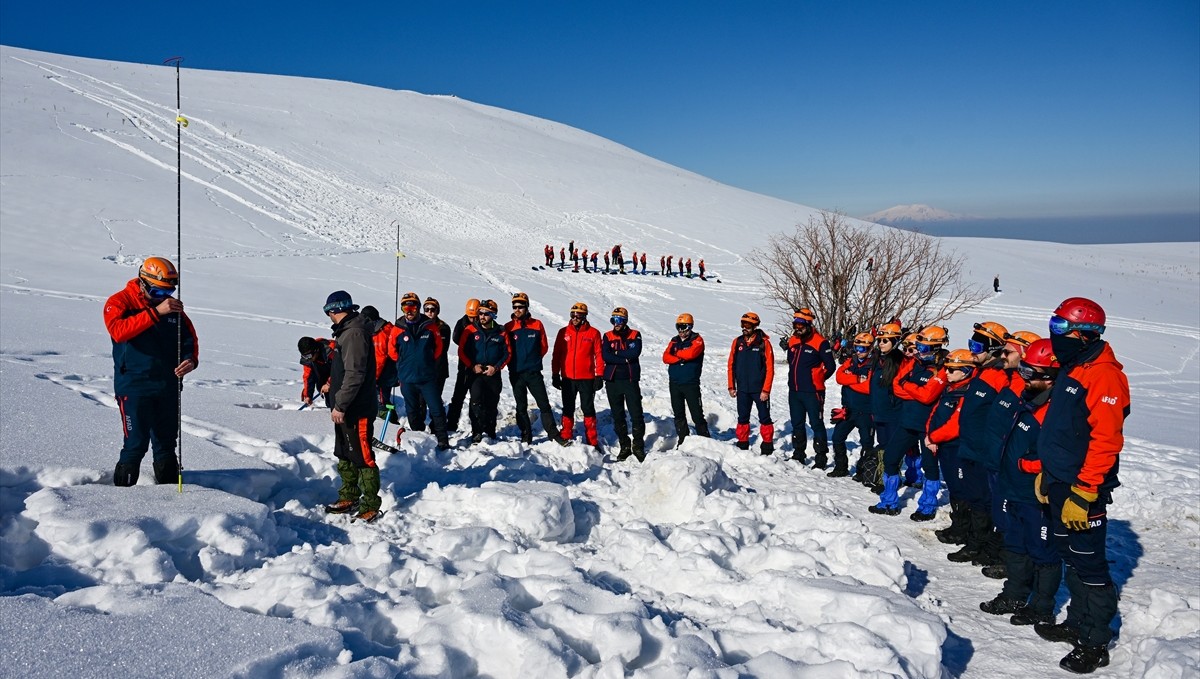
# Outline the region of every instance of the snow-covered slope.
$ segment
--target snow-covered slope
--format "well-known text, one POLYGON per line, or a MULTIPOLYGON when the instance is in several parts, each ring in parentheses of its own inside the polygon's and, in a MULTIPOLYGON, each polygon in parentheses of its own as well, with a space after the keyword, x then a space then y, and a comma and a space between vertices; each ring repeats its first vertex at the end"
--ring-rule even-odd
MULTIPOLYGON (((144 255, 175 253, 175 77, 170 69, 78 59, 2 47, 0 64, 0 659, 37 676, 258 676, 571 677, 1018 676, 1051 668, 1063 651, 976 608, 999 589, 973 569, 948 563, 929 526, 866 514, 872 496, 861 487, 791 463, 783 380, 776 384, 775 418, 785 444, 774 459, 738 452, 729 443, 735 415, 724 388, 724 353, 744 309, 761 309, 761 292, 744 257, 769 234, 809 218, 811 209, 716 184, 578 130, 457 99, 293 78, 184 70, 183 297, 200 333, 202 362, 184 390, 186 487, 113 488, 110 475, 120 443, 102 301, 127 281, 144 255), (570 302, 586 300, 601 323, 610 307, 624 305, 647 338, 643 381, 651 454, 646 464, 616 464, 580 447, 515 443, 511 396, 500 401, 504 442, 437 453, 425 434, 405 434, 402 453, 381 458, 386 516, 370 528, 327 517, 315 508, 335 493, 331 428, 325 411, 298 411, 297 337, 326 332, 320 306, 339 287, 390 315, 395 293, 395 223, 401 227, 400 288, 439 298, 451 322, 467 297, 496 298, 524 289, 552 333, 565 322, 570 302), (690 440, 676 450, 660 350, 681 311, 691 311, 710 345, 703 397, 716 440, 690 440), (560 248, 573 239, 579 247, 634 250, 704 259, 722 282, 533 270, 547 241, 560 248)), ((1092 295, 1108 308, 1111 341, 1130 374, 1134 398, 1110 545, 1123 595, 1113 671, 1121 676, 1194 674, 1200 665, 1198 418, 1200 411, 1200 248, 1196 245, 1088 246, 964 239, 955 241, 981 283, 1002 272, 1005 292, 951 325, 952 338, 966 338, 971 323, 988 317, 1016 328, 1042 329, 1052 305, 1068 294, 1092 295)), ((601 397, 601 437, 612 444, 611 419, 601 397)))

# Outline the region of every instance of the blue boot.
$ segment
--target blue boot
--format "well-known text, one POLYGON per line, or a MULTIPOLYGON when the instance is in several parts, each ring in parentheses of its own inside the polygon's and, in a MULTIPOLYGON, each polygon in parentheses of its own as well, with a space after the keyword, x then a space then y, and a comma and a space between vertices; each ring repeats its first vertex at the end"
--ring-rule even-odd
POLYGON ((922 492, 918 500, 917 511, 910 516, 911 520, 916 521, 927 521, 933 519, 936 515, 938 503, 938 495, 941 485, 941 481, 929 480, 925 480, 922 487, 922 492))
POLYGON ((892 475, 884 473, 884 488, 880 496, 880 500, 878 504, 870 507, 869 511, 874 514, 880 514, 892 516, 898 515, 901 512, 898 504, 898 492, 901 482, 901 478, 898 474, 892 475))

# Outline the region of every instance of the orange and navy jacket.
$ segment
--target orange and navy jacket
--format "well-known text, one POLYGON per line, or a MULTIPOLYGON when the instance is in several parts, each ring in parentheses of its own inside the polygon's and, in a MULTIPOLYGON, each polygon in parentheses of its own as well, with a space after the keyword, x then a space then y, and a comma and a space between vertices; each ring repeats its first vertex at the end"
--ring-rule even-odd
POLYGON ((378 387, 382 389, 389 389, 397 384, 397 364, 399 357, 396 345, 400 331, 392 324, 380 318, 374 325, 372 339, 374 345, 376 382, 378 387))
POLYGON ((601 351, 601 334, 585 320, 577 328, 569 323, 557 333, 552 355, 552 374, 561 375, 564 379, 587 380, 602 376, 604 372, 604 363, 601 351))
POLYGON ((835 372, 836 366, 831 348, 827 340, 820 334, 814 331, 807 339, 802 339, 794 334, 788 338, 786 351, 789 368, 788 382, 789 391, 812 393, 825 391, 825 382, 835 372))
POLYGON ((870 395, 871 383, 870 379, 871 371, 871 361, 865 359, 859 360, 852 356, 844 361, 835 373, 835 381, 842 386, 842 402, 844 407, 848 408, 852 412, 865 415, 870 413, 871 403, 870 395), (866 377, 865 381, 859 378, 866 377))
POLYGON ((419 384, 437 380, 439 373, 439 359, 448 350, 436 323, 427 318, 419 316, 411 323, 403 317, 397 318, 395 341, 397 359, 396 368, 398 381, 402 384, 408 383, 419 384))
POLYGON ((1010 431, 1018 409, 1025 402, 1020 395, 1024 388, 1024 382, 1013 370, 1009 384, 998 392, 987 416, 984 434, 986 446, 985 453, 981 460, 989 471, 998 472, 1004 439, 1010 431))
POLYGON ((492 366, 498 371, 508 364, 511 355, 509 349, 509 338, 506 329, 493 321, 489 328, 478 322, 469 324, 464 330, 459 343, 459 361, 472 371, 475 365, 492 366))
MULTIPOLYGON (((329 384, 336 343, 334 341, 318 337, 314 339, 319 347, 317 355, 312 359, 301 358, 300 362, 303 367, 303 376, 301 400, 314 399, 320 394, 321 387, 329 384)), ((326 393, 326 404, 329 405, 329 395, 326 393)))
POLYGON ((965 396, 968 392, 970 380, 964 379, 957 383, 948 384, 942 392, 937 403, 932 407, 926 427, 927 435, 931 442, 939 445, 949 443, 960 444, 959 440, 961 433, 961 413, 965 396))
POLYGON ((667 366, 669 383, 678 384, 699 384, 702 370, 705 348, 703 339, 699 334, 692 332, 685 340, 676 335, 671 338, 663 354, 663 361, 667 366))
POLYGON ((893 393, 901 400, 899 425, 914 431, 925 431, 930 412, 947 383, 945 372, 935 363, 927 364, 909 357, 902 364, 893 381, 893 393))
POLYGON ((109 297, 103 309, 104 322, 111 338, 115 373, 114 386, 117 394, 145 393, 177 388, 178 379, 173 372, 182 360, 190 359, 198 366, 198 339, 191 321, 184 312, 160 316, 141 291, 138 278, 129 281, 123 289, 109 297), (179 352, 179 319, 183 319, 182 356, 179 352))
POLYGON ((523 318, 510 320, 504 327, 509 339, 510 360, 508 366, 511 373, 540 372, 543 368, 543 358, 548 351, 548 342, 544 327, 540 320, 534 318, 527 313, 523 318))
POLYGON ((773 380, 773 350, 767 334, 760 329, 756 329, 748 341, 741 333, 733 340, 727 364, 728 387, 742 393, 758 394, 770 392, 773 380))
MULTIPOLYGON (((1033 504, 1038 502, 1034 489, 1035 476, 1043 470, 1037 451, 1037 441, 1048 407, 1048 399, 1053 392, 1049 390, 1036 396, 1030 402, 1018 397, 1008 422, 1009 428, 1000 438, 1000 458, 998 462, 997 491, 1005 500, 1033 504)), ((1004 391, 998 399, 1008 395, 1004 391)))
POLYGON ((1118 458, 1123 445, 1123 424, 1130 411, 1130 393, 1127 379, 1109 344, 1097 339, 1095 347, 1087 351, 1072 365, 1063 367, 1053 386, 1051 399, 1038 440, 1038 448, 1044 471, 1058 481, 1075 485, 1093 492, 1118 486, 1118 458))
POLYGON ((640 377, 640 357, 643 347, 642 339, 638 331, 626 326, 625 332, 620 334, 613 330, 605 333, 602 340, 601 353, 604 364, 603 376, 606 381, 620 380, 639 381, 640 377))
POLYGON ((974 462, 985 463, 987 459, 998 456, 999 441, 988 437, 987 422, 998 394, 1009 385, 1011 378, 1010 372, 1003 368, 1003 361, 994 359, 987 364, 978 367, 975 374, 968 381, 970 386, 964 398, 960 419, 963 433, 960 448, 960 457, 974 462))

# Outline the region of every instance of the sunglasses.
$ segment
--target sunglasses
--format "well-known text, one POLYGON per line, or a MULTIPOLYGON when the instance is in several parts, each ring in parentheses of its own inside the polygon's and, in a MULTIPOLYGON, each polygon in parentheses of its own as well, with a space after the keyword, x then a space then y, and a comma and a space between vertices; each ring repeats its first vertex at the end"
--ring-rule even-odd
POLYGON ((973 368, 968 366, 955 366, 953 367, 947 367, 947 372, 958 372, 963 373, 969 375, 973 372, 973 368))
POLYGON ((492 318, 496 315, 495 312, 489 309, 480 309, 477 314, 482 317, 492 318))
POLYGON ((524 310, 528 309, 528 305, 524 304, 513 304, 512 307, 515 310, 524 310))
POLYGON ((582 312, 571 312, 569 316, 573 319, 586 319, 587 314, 582 312))
POLYGON ((427 306, 422 309, 426 313, 434 313, 440 310, 436 307, 432 306, 427 306))
POLYGON ((627 317, 615 315, 610 318, 611 325, 619 325, 627 323, 627 317))
POLYGON ((1073 331, 1088 331, 1102 334, 1105 330, 1105 326, 1101 324, 1083 323, 1076 323, 1068 320, 1057 315, 1053 315, 1049 322, 1049 330, 1052 335, 1063 335, 1073 331))
POLYGON ((757 327, 755 324, 748 322, 742 322, 741 324, 741 328, 744 329, 753 329, 757 327))

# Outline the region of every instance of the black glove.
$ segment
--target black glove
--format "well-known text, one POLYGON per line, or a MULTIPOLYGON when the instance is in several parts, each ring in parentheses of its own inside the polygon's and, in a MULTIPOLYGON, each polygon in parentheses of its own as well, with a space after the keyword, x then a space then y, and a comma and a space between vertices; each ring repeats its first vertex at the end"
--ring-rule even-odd
POLYGON ((779 345, 785 352, 788 348, 790 338, 787 336, 781 336, 779 341, 779 345))
POLYGON ((603 378, 597 375, 594 379, 594 390, 598 391, 603 388, 604 384, 603 378))
POLYGON ((553 373, 552 376, 552 385, 554 389, 561 390, 562 388, 562 379, 559 373, 553 373))

